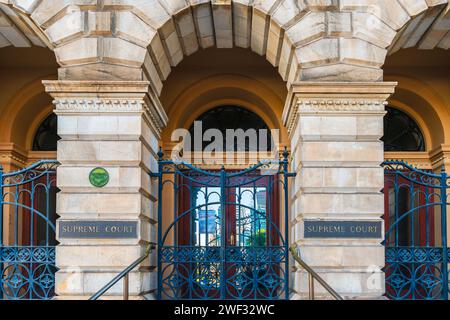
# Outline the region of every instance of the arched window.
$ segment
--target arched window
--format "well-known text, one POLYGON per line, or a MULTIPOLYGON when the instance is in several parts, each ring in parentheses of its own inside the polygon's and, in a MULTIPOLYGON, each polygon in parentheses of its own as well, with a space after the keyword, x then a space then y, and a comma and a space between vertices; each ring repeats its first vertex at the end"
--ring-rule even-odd
POLYGON ((384 151, 425 151, 424 137, 417 123, 407 114, 397 109, 390 107, 386 107, 387 113, 384 119, 384 136, 381 141, 384 141, 384 151))
POLYGON ((34 138, 33 145, 33 151, 57 151, 57 141, 61 138, 57 134, 57 116, 53 113, 47 117, 41 124, 37 130, 34 138))
MULTIPOLYGON (((221 106, 210 110, 201 115, 196 121, 201 121, 203 134, 209 129, 217 129, 222 133, 223 139, 223 148, 226 149, 226 133, 227 129, 231 129, 236 130, 241 129, 245 132, 250 129, 254 129, 257 137, 257 146, 251 145, 250 146, 251 140, 247 137, 244 144, 239 143, 238 139, 234 139, 234 151, 248 151, 252 150, 265 151, 272 151, 272 138, 270 130, 262 118, 253 112, 241 107, 235 106, 221 106)), ((194 139, 194 122, 189 129, 192 139, 194 139)), ((203 141, 203 149, 211 143, 211 141, 203 141)))

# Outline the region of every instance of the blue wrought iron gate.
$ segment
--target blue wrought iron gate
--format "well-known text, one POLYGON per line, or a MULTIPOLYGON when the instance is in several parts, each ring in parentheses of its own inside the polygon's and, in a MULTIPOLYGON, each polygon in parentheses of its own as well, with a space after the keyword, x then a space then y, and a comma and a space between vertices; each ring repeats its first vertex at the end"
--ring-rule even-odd
POLYGON ((56 171, 57 163, 53 161, 41 161, 31 166, 18 172, 6 173, 0 168, 0 288, 0 299, 18 299, 37 300, 48 299, 54 296, 54 276, 56 271, 55 262, 55 230, 56 212, 55 208, 56 200, 56 171))
POLYGON ((288 153, 285 151, 283 161, 261 163, 244 171, 228 171, 223 167, 219 170, 204 171, 189 164, 163 160, 160 151, 159 172, 159 196, 158 219, 159 223, 158 238, 158 299, 287 299, 289 294, 288 279, 289 275, 288 262, 288 177, 288 153))
POLYGON ((386 251, 386 264, 385 268, 386 282, 386 296, 391 299, 439 299, 448 300, 449 292, 448 265, 450 258, 450 250, 447 243, 447 207, 450 203, 448 197, 449 177, 443 169, 441 174, 435 174, 417 169, 401 161, 389 161, 384 163, 385 175, 385 217, 386 231, 384 243, 386 251))

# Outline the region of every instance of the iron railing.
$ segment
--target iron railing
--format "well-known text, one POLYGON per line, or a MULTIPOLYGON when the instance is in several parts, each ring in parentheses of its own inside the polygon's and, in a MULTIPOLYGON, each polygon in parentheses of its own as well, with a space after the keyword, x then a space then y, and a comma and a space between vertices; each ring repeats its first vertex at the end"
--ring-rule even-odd
POLYGON ((5 173, 0 165, 0 300, 40 300, 51 299, 55 294, 55 273, 57 269, 55 264, 56 226, 56 171, 59 164, 56 160, 42 160, 22 170, 5 173), (6 218, 9 218, 9 224, 6 223, 6 218))
POLYGON ((123 300, 129 300, 129 273, 136 267, 145 260, 156 247, 153 245, 148 245, 148 246, 144 254, 121 272, 109 282, 95 294, 88 299, 91 300, 98 300, 102 296, 112 287, 116 284, 123 278, 123 300))
POLYGON ((384 194, 385 198, 385 238, 383 242, 385 249, 386 264, 383 270, 386 275, 386 295, 389 299, 398 300, 448 300, 450 293, 449 271, 450 249, 447 242, 447 224, 450 190, 450 177, 445 171, 444 166, 439 174, 418 169, 405 162, 395 160, 384 162, 385 178, 384 194))
POLYGON ((204 170, 187 163, 163 160, 162 150, 158 153, 159 159, 158 182, 158 199, 164 194, 173 194, 173 203, 158 201, 158 221, 171 216, 170 225, 164 230, 159 222, 158 237, 158 299, 174 299, 235 300, 252 299, 265 300, 288 299, 289 293, 289 276, 288 223, 283 226, 279 224, 284 213, 284 221, 288 221, 288 178, 294 175, 288 171, 288 152, 285 150, 281 161, 264 161, 242 171, 227 170, 223 167, 219 170, 204 170), (279 204, 283 205, 284 212, 279 209, 279 204), (278 199, 280 193, 285 196, 278 199))
POLYGON ((315 281, 319 282, 328 293, 336 300, 343 300, 343 298, 319 275, 307 264, 302 260, 298 252, 298 248, 299 247, 295 246, 290 247, 290 251, 295 261, 304 269, 308 272, 309 294, 309 300, 315 300, 315 281))

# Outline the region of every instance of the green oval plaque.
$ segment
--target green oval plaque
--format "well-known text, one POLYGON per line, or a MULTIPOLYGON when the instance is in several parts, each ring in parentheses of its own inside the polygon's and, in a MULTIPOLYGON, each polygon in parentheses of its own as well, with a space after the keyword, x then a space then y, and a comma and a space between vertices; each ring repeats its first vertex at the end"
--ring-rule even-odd
POLYGON ((106 169, 98 167, 93 169, 90 173, 89 178, 90 183, 95 187, 101 188, 107 185, 109 181, 109 174, 106 169))

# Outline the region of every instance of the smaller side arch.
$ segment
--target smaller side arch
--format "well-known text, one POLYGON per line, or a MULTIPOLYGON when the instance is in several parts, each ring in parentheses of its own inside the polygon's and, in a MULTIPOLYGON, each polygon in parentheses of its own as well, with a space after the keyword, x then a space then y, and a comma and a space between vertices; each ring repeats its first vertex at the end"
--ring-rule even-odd
POLYGON ((386 81, 398 81, 398 85, 395 93, 390 100, 393 105, 404 111, 417 121, 423 132, 427 143, 427 151, 430 151, 441 146, 443 144, 448 144, 450 140, 450 128, 444 124, 450 123, 450 116, 449 111, 439 94, 425 82, 407 76, 391 74, 386 76, 386 81))
POLYGON ((28 152, 32 151, 32 147, 34 135, 41 122, 49 115, 53 112, 53 106, 51 97, 46 93, 42 84, 42 79, 56 78, 53 74, 52 76, 46 76, 36 79, 29 83, 19 90, 17 95, 6 105, 0 116, 0 122, 5 125, 0 126, 0 136, 1 142, 13 144, 24 152, 28 152))

